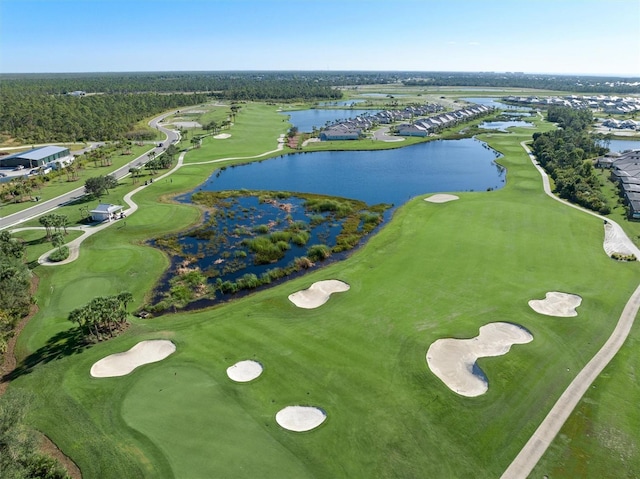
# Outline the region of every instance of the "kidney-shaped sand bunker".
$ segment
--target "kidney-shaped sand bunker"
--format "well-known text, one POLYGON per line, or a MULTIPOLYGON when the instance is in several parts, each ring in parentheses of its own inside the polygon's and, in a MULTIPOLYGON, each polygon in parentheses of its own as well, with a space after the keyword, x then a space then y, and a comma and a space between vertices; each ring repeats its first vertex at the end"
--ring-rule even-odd
POLYGON ((127 351, 110 355, 94 363, 90 371, 91 376, 96 378, 115 377, 127 375, 139 366, 163 360, 175 351, 176 347, 171 341, 165 340, 147 340, 138 343, 127 351))
POLYGON ((338 280, 324 280, 312 284, 308 289, 299 291, 292 294, 288 297, 290 301, 300 308, 309 309, 317 308, 327 302, 332 293, 343 292, 350 290, 350 285, 338 280))

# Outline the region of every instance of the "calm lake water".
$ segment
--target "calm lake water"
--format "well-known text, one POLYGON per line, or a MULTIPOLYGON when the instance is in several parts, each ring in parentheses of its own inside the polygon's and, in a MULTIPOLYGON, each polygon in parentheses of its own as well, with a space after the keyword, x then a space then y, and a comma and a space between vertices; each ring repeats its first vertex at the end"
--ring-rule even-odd
POLYGON ((325 126, 327 122, 332 123, 336 121, 350 119, 365 115, 373 115, 381 110, 353 109, 310 109, 308 110, 302 110, 281 112, 281 114, 290 117, 289 121, 293 126, 297 127, 300 132, 309 132, 313 131, 313 127, 320 128, 325 126))
POLYGON ((488 97, 473 97, 469 98, 463 98, 463 100, 485 106, 492 107, 504 110, 521 110, 528 111, 532 109, 530 107, 509 105, 501 102, 494 98, 488 97))
POLYGON ((499 188, 504 185, 505 171, 494 162, 499 155, 484 143, 474 139, 439 140, 391 150, 365 151, 316 152, 291 154, 271 159, 230 168, 214 173, 199 189, 217 191, 241 189, 304 192, 358 199, 370 204, 389 203, 399 206, 414 196, 431 192, 482 191, 499 188))
POLYGON ((333 101, 329 101, 319 102, 318 105, 321 106, 347 106, 356 105, 354 104, 365 102, 365 100, 361 99, 353 99, 349 100, 333 101))
POLYGON ((517 121, 500 121, 484 122, 478 126, 481 128, 497 130, 499 131, 506 132, 508 128, 513 127, 531 127, 532 125, 531 123, 524 121, 517 121))
POLYGON ((640 141, 636 140, 619 140, 615 139, 610 141, 609 148, 611 151, 618 152, 622 152, 627 150, 631 150, 640 149, 640 141))

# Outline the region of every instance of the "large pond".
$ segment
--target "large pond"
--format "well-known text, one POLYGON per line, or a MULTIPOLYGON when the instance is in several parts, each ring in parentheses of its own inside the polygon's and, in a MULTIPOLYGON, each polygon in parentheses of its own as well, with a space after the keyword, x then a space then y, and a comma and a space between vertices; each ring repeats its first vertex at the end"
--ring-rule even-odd
POLYGON ((333 107, 345 106, 349 107, 366 101, 363 99, 349 99, 351 100, 329 101, 318 102, 318 106, 326 107, 327 106, 335 106, 333 107))
POLYGON ((319 129, 332 122, 356 118, 357 116, 374 115, 381 110, 355 109, 307 109, 309 110, 285 111, 280 113, 284 115, 289 116, 289 120, 292 125, 298 128, 299 132, 312 132, 314 127, 319 129))
POLYGON ((305 192, 357 199, 371 204, 388 203, 398 206, 414 196, 431 192, 448 191, 482 191, 499 188, 504 185, 505 171, 495 161, 499 155, 484 143, 473 138, 457 140, 439 140, 391 150, 319 152, 291 154, 218 171, 199 187, 200 190, 218 191, 242 189, 305 192))
POLYGON ((511 105, 498 101, 498 99, 490 97, 471 97, 469 98, 463 98, 465 101, 485 106, 490 107, 496 108, 504 110, 514 110, 529 111, 533 108, 522 106, 517 106, 511 105))
POLYGON ((609 141, 608 148, 612 151, 617 152, 621 152, 625 151, 630 150, 640 149, 640 140, 622 140, 614 139, 609 141))
POLYGON ((438 192, 485 191, 499 188, 505 184, 505 170, 496 163, 499 154, 475 138, 457 140, 439 140, 391 150, 296 153, 239 166, 219 169, 193 192, 179 196, 179 200, 208 206, 204 224, 182 234, 157 239, 154 243, 172 255, 172 265, 156 290, 153 310, 160 312, 175 307, 197 308, 207 306, 282 280, 344 256, 390 217, 392 211, 413 197, 438 192))
POLYGON ((484 122, 479 125, 480 128, 487 129, 498 130, 496 131, 506 132, 508 128, 515 127, 531 127, 533 126, 530 122, 515 120, 509 121, 498 121, 484 122))

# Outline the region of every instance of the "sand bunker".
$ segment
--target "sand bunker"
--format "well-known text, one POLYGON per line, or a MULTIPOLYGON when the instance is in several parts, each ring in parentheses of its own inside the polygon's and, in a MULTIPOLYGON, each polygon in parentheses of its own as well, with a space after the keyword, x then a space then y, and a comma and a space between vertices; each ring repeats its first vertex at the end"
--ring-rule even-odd
POLYGON ((458 196, 449 194, 436 194, 424 199, 426 200, 425 201, 433 203, 443 203, 451 201, 458 200, 459 198, 458 196))
POLYGON ((275 417, 278 424, 285 429, 292 431, 299 432, 308 431, 317 427, 325 421, 326 417, 325 412, 318 408, 306 406, 288 406, 278 412, 275 417))
POLYGON ((172 354, 176 349, 175 345, 170 341, 166 340, 149 340, 140 342, 127 351, 110 355, 96 362, 92 367, 90 371, 91 376, 98 378, 123 376, 128 374, 138 367, 147 364, 160 361, 172 354))
POLYGON ((621 255, 628 256, 634 254, 638 259, 638 249, 631 241, 618 224, 614 224, 608 221, 604 223, 605 236, 604 237, 603 247, 607 255, 611 256, 616 253, 621 255))
POLYGON ((520 326, 514 324, 502 322, 497 322, 482 326, 479 330, 479 335, 470 339, 460 339, 446 338, 435 341, 428 349, 426 358, 431 371, 453 391, 463 396, 474 397, 484 394, 488 389, 488 380, 476 362, 478 358, 505 355, 513 344, 524 344, 532 341, 533 337, 527 330, 520 326))
POLYGON ((263 370, 262 366, 259 362, 251 360, 245 360, 237 363, 227 369, 227 374, 230 379, 237 382, 248 382, 253 380, 260 376, 263 370))
POLYGON ((313 283, 308 289, 299 291, 288 296, 290 301, 300 308, 309 309, 317 308, 327 302, 332 293, 348 291, 351 287, 347 284, 338 280, 326 280, 313 283))
POLYGON ((223 133, 216 135, 212 138, 217 139, 226 139, 231 137, 231 134, 226 133, 223 133))
POLYGON ((581 303, 582 299, 580 296, 572 294, 557 292, 547 292, 544 300, 530 300, 528 303, 533 310, 540 314, 558 317, 574 317, 578 314, 576 309, 581 303))

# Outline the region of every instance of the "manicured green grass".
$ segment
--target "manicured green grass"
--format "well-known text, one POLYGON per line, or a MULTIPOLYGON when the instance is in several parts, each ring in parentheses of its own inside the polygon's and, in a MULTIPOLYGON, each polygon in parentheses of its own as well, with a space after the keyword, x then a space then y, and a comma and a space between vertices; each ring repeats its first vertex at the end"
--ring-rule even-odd
MULTIPOLYGON (((79 351, 63 344, 69 310, 96 296, 131 290, 138 305, 166 264, 166 257, 139 242, 161 231, 181 229, 199 218, 197 209, 157 202, 158 195, 191 187, 210 166, 188 166, 175 175, 173 183, 157 182, 134 197, 142 207, 120 230, 114 226, 89 239, 76 263, 56 268, 39 268, 41 312, 29 323, 19 342, 20 359, 35 353, 46 359, 15 380, 11 387, 35 390, 44 403, 29 418, 79 464, 85 477, 287 477, 393 477, 499 477, 571 380, 607 339, 628 297, 637 285, 639 264, 613 262, 602 251, 603 229, 601 221, 552 200, 543 194, 539 176, 519 144, 531 136, 531 132, 482 136, 505 155, 499 162, 508 168, 506 187, 485 193, 459 193, 460 201, 433 205, 417 197, 396 212, 392 221, 350 258, 268 290, 207 310, 136 321, 120 338, 79 351), (535 336, 532 343, 515 346, 507 355, 478 361, 489 379, 489 392, 475 399, 456 395, 431 373, 424 358, 429 345, 441 337, 473 338, 482 324, 504 320, 525 326, 535 336), (123 378, 93 380, 88 373, 92 363, 109 354, 127 350, 139 340, 169 338, 178 346, 175 354, 162 362, 148 365, 123 378), (280 408, 294 404, 318 406, 327 411, 328 421, 310 433, 293 433, 279 428, 273 417, 280 408), (302 311, 286 297, 318 280, 339 278, 352 286, 348 292, 336 294, 321 308, 302 311), (547 291, 564 291, 584 297, 577 318, 553 318, 535 314, 526 303, 531 299, 542 299, 547 291), (226 377, 225 369, 241 359, 256 359, 266 367, 263 376, 250 384, 235 384, 226 377), (48 339, 58 332, 61 336, 53 345, 48 339)), ((254 116, 268 118, 264 141, 280 130, 266 108, 254 116)), ((608 401, 631 417, 630 407, 610 395, 608 401)), ((254 148, 265 145, 256 139, 254 148)))
MULTIPOLYGON (((42 254, 54 248, 51 241, 47 240, 45 230, 26 230, 18 232, 12 234, 13 237, 21 239, 27 247, 27 254, 26 261, 30 263, 37 260, 42 254)), ((83 233, 75 230, 68 230, 67 234, 64 237, 65 244, 79 237, 83 233)))
POLYGON ((185 163, 200 162, 223 158, 251 156, 276 149, 278 136, 286 132, 291 125, 286 121, 286 117, 278 113, 273 106, 254 103, 243 104, 236 118, 232 127, 221 131, 232 136, 226 139, 216 139, 211 136, 204 138, 201 148, 190 151, 185 158, 185 163))

